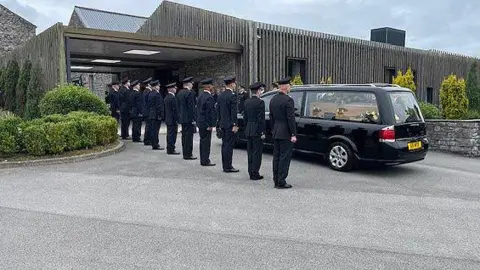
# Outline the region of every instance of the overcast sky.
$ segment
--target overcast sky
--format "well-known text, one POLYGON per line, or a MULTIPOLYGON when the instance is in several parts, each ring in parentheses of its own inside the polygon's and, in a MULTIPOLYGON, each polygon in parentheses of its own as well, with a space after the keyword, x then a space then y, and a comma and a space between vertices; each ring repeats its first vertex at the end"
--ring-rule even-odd
MULTIPOLYGON (((387 26, 406 30, 407 34, 406 46, 425 49, 437 49, 476 56, 480 56, 480 21, 477 17, 480 12, 480 0, 462 0, 460 5, 454 0, 407 0, 397 1, 375 0, 226 0, 173 0, 177 2, 227 14, 242 18, 275 24, 365 39, 369 39, 370 29, 387 26)), ((58 21, 67 24, 75 5, 138 15, 148 17, 153 13, 161 1, 157 0, 0 0, 0 3, 37 25, 39 33, 58 21)))

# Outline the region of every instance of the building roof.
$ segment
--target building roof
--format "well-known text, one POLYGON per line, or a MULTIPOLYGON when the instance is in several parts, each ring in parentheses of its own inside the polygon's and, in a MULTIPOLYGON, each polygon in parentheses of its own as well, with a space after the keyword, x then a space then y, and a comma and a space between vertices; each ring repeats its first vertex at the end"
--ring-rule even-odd
POLYGON ((8 12, 16 16, 22 21, 27 24, 35 28, 37 28, 37 26, 24 18, 18 14, 9 9, 5 6, 1 4, 0 3, 0 7, 4 9, 8 12))
POLYGON ((114 31, 135 33, 145 22, 148 18, 144 17, 101 10, 83 7, 75 6, 74 11, 78 16, 80 20, 86 28, 105 30, 114 31))

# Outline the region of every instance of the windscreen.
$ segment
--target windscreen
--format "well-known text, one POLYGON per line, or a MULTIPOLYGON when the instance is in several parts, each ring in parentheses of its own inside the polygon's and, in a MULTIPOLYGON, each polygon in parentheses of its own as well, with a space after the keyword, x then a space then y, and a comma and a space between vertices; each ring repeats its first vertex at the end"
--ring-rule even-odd
POLYGON ((423 122, 424 120, 420 110, 419 106, 415 97, 412 92, 390 92, 389 94, 394 110, 396 123, 399 124, 418 122, 423 122))

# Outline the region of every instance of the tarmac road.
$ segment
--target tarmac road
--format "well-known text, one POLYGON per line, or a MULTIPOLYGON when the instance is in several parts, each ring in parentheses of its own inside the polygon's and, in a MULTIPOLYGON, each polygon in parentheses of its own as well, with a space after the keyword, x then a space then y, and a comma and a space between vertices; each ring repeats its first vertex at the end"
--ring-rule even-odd
MULTIPOLYGON (((266 179, 259 181, 249 181, 246 169, 246 150, 237 148, 234 153, 234 166, 242 171, 238 174, 224 174, 221 170, 220 143, 214 138, 211 160, 218 166, 206 168, 199 166, 199 161, 185 161, 179 156, 167 156, 165 151, 153 151, 141 144, 128 143, 126 150, 118 155, 80 163, 0 170, 0 260, 2 269, 325 269, 480 269, 480 160, 431 152, 423 162, 380 170, 370 170, 347 173, 334 172, 314 158, 298 156, 293 160, 288 181, 295 187, 289 190, 274 190, 271 175, 271 154, 265 153, 262 171, 266 179)), ((194 150, 198 156, 198 139, 194 150)))

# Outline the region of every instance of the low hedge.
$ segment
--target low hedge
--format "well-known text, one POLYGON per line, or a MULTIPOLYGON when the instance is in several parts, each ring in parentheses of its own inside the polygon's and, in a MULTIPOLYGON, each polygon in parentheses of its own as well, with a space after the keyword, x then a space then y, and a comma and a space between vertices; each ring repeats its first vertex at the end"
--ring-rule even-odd
POLYGON ((117 140, 117 125, 116 120, 108 116, 104 116, 93 113, 79 112, 72 112, 66 115, 55 114, 42 118, 36 119, 29 121, 24 121, 17 117, 8 117, 0 119, 0 156, 9 156, 13 154, 22 153, 38 156, 59 154, 68 151, 83 149, 87 149, 95 146, 111 144, 117 140))

